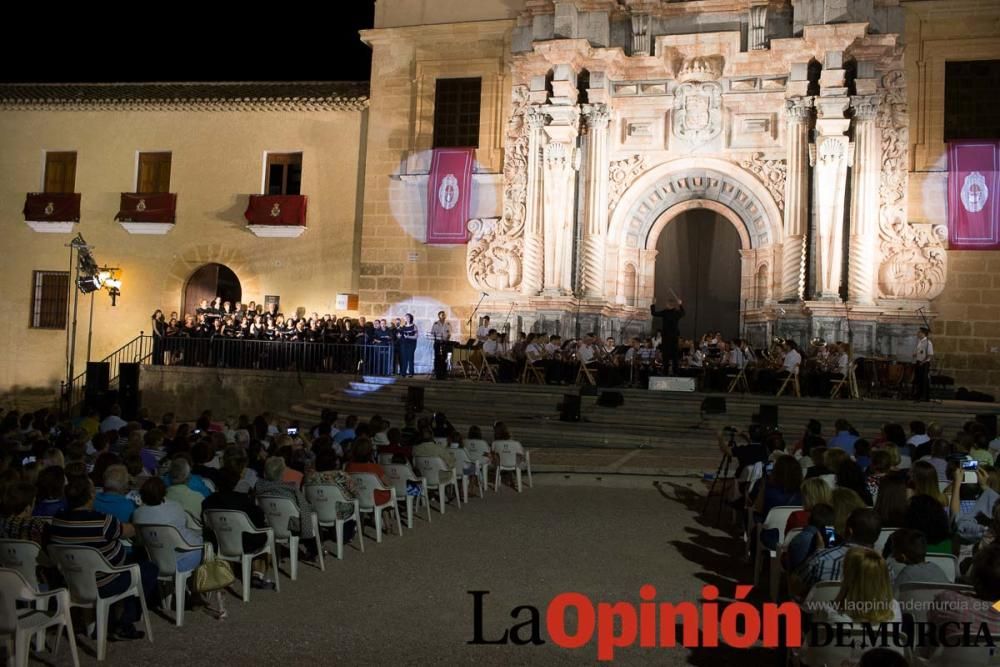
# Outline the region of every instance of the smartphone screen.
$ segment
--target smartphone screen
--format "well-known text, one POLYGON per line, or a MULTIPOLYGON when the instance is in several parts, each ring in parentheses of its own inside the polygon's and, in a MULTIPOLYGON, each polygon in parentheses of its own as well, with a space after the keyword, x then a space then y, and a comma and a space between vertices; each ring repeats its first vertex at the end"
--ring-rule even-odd
POLYGON ((825 526, 825 534, 826 542, 827 546, 836 546, 836 536, 834 526, 825 526))

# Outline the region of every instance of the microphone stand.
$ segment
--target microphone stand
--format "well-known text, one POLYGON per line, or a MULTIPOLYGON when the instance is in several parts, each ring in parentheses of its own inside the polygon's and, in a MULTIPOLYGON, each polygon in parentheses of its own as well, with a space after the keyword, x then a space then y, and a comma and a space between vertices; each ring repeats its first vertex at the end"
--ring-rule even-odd
POLYGON ((509 322, 515 303, 512 301, 504 322, 501 328, 504 331, 509 335, 509 330, 508 328, 509 322))
POLYGON ((481 292, 481 296, 479 301, 472 312, 468 321, 469 339, 474 338, 474 334, 472 328, 472 323, 474 318, 487 294, 485 292, 481 292))

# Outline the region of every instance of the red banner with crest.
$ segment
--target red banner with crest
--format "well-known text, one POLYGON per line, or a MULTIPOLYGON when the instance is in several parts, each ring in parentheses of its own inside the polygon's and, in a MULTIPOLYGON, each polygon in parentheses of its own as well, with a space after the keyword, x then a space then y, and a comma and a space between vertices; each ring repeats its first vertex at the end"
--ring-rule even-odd
POLYGON ((433 152, 428 184, 427 244, 463 244, 467 242, 468 236, 466 225, 468 221, 472 191, 472 170, 475 148, 436 148, 433 152))
POLYGON ((1000 249, 1000 142, 964 140, 949 142, 948 211, 949 249, 958 250, 987 250, 1000 249))

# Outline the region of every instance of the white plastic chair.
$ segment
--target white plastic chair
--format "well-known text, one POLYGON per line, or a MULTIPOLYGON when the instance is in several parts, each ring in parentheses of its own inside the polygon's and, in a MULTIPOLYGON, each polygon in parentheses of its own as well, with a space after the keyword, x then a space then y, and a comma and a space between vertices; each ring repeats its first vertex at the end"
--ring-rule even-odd
POLYGON ((489 475, 489 468, 493 465, 492 452, 490 446, 485 440, 479 439, 470 439, 465 441, 464 448, 472 461, 478 461, 482 467, 488 483, 489 475))
POLYGON ((835 474, 825 474, 820 476, 820 478, 827 483, 831 490, 836 489, 837 487, 835 474))
POLYGON ((898 593, 896 597, 901 606, 906 612, 914 617, 915 622, 928 622, 928 611, 933 608, 936 596, 940 593, 947 590, 974 593, 974 589, 970 586, 958 584, 946 584, 938 582, 909 582, 899 586, 898 593))
MULTIPOLYGON (((256 501, 265 514, 268 524, 274 532, 275 543, 287 545, 290 553, 290 577, 293 581, 297 580, 298 570, 298 547, 301 538, 290 530, 289 526, 291 518, 301 518, 300 510, 294 501, 286 497, 274 496, 259 496, 256 501)), ((319 532, 318 517, 313 512, 311 519, 314 537, 318 553, 318 557, 321 571, 325 571, 322 542, 319 532)))
MULTIPOLYGON (((396 492, 395 488, 386 486, 381 481, 374 473, 351 473, 357 488, 359 505, 359 509, 362 514, 372 514, 374 519, 377 544, 382 542, 382 511, 389 509, 395 513, 398 535, 402 535, 401 523, 396 492), (375 504, 375 493, 378 489, 390 492, 390 499, 385 504, 375 504)), ((358 530, 363 531, 362 526, 359 522, 358 530)))
POLYGON ((499 440, 494 442, 492 448, 498 457, 495 476, 495 492, 499 492, 501 472, 514 472, 516 476, 516 489, 519 494, 522 490, 522 469, 527 472, 527 487, 533 487, 531 473, 530 452, 518 442, 513 440, 499 440), (523 460, 518 461, 518 455, 523 455, 523 460))
POLYGON ((439 510, 441 514, 445 514, 445 506, 447 502, 446 490, 448 486, 454 486, 457 507, 461 509, 461 495, 458 480, 455 469, 449 468, 440 457, 415 457, 415 463, 425 481, 428 491, 437 490, 439 495, 439 510))
POLYGON ((327 528, 334 527, 336 536, 337 550, 337 558, 343 561, 344 537, 344 526, 347 521, 354 520, 359 540, 360 550, 364 552, 364 541, 360 518, 359 503, 357 499, 347 500, 340 487, 335 484, 310 484, 303 487, 306 498, 313 507, 318 526, 327 528), (353 513, 351 517, 346 519, 337 518, 336 502, 353 505, 353 513))
POLYGON ((247 603, 250 598, 251 576, 251 565, 254 558, 268 553, 272 560, 275 591, 280 593, 280 581, 278 575, 278 565, 274 534, 272 528, 256 528, 245 512, 234 510, 206 510, 204 514, 206 523, 218 541, 218 557, 226 561, 240 563, 242 578, 242 600, 247 603), (254 552, 247 553, 243 551, 242 533, 267 535, 266 544, 254 552))
MULTIPOLYGON (((158 580, 162 582, 173 583, 173 594, 176 626, 180 628, 183 624, 186 586, 193 570, 182 572, 177 570, 177 559, 178 553, 202 551, 204 547, 189 544, 175 527, 166 525, 145 524, 147 525, 136 525, 150 559, 158 566, 158 580)), ((169 596, 164 602, 169 606, 170 602, 169 596)))
MULTIPOLYGON (((17 570, 28 583, 34 591, 41 591, 37 576, 38 561, 42 554, 41 548, 37 543, 25 540, 3 539, 0 542, 0 567, 17 570)), ((36 640, 36 651, 42 651, 45 647, 43 634, 39 634, 36 640)), ((47 599, 39 599, 38 604, 47 604, 47 599)), ((43 606, 37 609, 44 610, 43 606)))
POLYGON ((47 628, 57 626, 57 637, 52 656, 57 654, 63 628, 66 628, 74 667, 79 667, 79 660, 70 612, 70 594, 64 587, 41 594, 15 569, 1 568, 0 573, 0 635, 3 635, 9 660, 15 667, 28 667, 30 639, 34 634, 42 637, 42 651, 47 628), (54 614, 47 613, 48 603, 54 597, 57 603, 54 614), (31 602, 32 608, 17 609, 17 601, 31 602))
POLYGON ((941 568, 945 575, 952 584, 956 582, 958 570, 958 559, 953 554, 946 554, 928 553, 925 557, 926 561, 934 564, 941 568))
POLYGON ((407 493, 407 482, 417 483, 420 487, 420 496, 416 500, 423 499, 427 510, 427 522, 431 523, 431 509, 426 480, 417 476, 409 464, 390 464, 384 466, 386 477, 396 490, 397 499, 405 498, 407 517, 407 525, 408 529, 413 529, 413 522, 415 498, 407 493))
POLYGON ((783 567, 784 555, 787 551, 789 546, 793 539, 803 532, 803 528, 795 528, 785 533, 784 538, 777 550, 777 560, 779 567, 783 567))
POLYGON ((771 600, 777 600, 781 571, 777 555, 777 550, 772 550, 763 546, 761 542, 761 535, 764 530, 771 529, 778 530, 777 544, 780 545, 784 543, 786 523, 789 517, 793 512, 803 509, 802 506, 779 506, 771 509, 765 518, 764 522, 757 525, 756 544, 756 552, 754 560, 754 586, 758 585, 762 568, 762 562, 765 557, 769 559, 769 581, 771 600))
POLYGON ((878 538, 873 546, 873 550, 881 556, 890 536, 899 529, 897 528, 883 528, 880 533, 878 538))
POLYGON ((97 660, 104 661, 106 654, 109 609, 114 603, 132 596, 138 597, 141 607, 147 640, 153 641, 152 629, 142 587, 140 567, 136 564, 119 566, 112 566, 96 548, 80 546, 66 546, 53 544, 48 547, 48 552, 65 579, 70 592, 70 606, 95 609, 97 637, 97 660), (130 577, 128 588, 120 594, 104 598, 100 597, 97 584, 98 573, 130 577))
POLYGON ((464 473, 466 466, 474 465, 476 472, 475 474, 478 482, 480 497, 485 500, 486 484, 484 467, 479 460, 473 460, 467 451, 460 448, 450 450, 455 457, 455 465, 456 475, 461 476, 461 482, 464 502, 468 503, 469 497, 468 493, 469 489, 470 476, 464 473))

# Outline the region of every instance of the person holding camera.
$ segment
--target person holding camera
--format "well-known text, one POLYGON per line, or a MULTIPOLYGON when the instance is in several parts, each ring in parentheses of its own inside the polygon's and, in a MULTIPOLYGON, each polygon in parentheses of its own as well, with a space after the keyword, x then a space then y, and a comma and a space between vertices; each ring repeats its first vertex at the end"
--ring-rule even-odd
POLYGON ((733 427, 727 427, 718 432, 718 442, 720 450, 725 457, 735 458, 738 464, 735 474, 737 478, 743 478, 745 469, 757 463, 766 463, 768 459, 768 452, 763 442, 763 432, 757 425, 753 425, 748 432, 739 432, 733 427))

